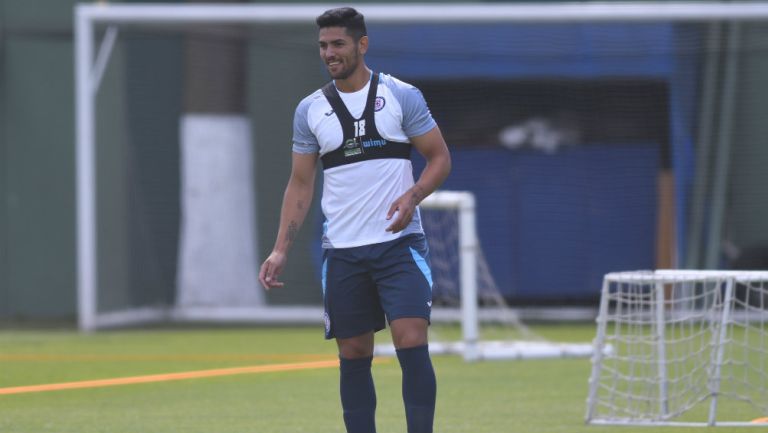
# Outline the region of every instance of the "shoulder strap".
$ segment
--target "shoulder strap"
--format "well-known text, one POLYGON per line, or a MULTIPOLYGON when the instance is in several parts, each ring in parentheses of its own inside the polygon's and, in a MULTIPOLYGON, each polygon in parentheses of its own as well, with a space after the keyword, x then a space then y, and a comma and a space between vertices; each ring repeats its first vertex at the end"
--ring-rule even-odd
POLYGON ((325 85, 322 89, 324 95, 328 101, 342 125, 353 122, 355 120, 349 112, 342 100, 333 82, 333 80, 325 85))

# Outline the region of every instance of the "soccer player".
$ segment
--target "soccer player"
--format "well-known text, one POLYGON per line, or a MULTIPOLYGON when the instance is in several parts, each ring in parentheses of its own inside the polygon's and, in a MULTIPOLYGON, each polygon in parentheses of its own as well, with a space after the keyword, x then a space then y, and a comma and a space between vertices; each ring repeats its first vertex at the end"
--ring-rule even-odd
POLYGON ((326 219, 323 236, 322 284, 325 313, 325 337, 337 341, 340 360, 340 390, 344 421, 348 433, 375 433, 376 396, 371 371, 375 332, 389 324, 402 372, 402 389, 408 433, 432 433, 436 394, 436 379, 428 351, 427 329, 431 311, 431 276, 426 239, 421 226, 418 204, 441 184, 450 171, 450 153, 419 89, 388 75, 372 71, 364 61, 369 43, 363 15, 352 8, 337 8, 325 12, 316 19, 319 30, 319 54, 333 80, 301 101, 296 110, 294 120, 292 171, 284 195, 278 233, 273 250, 260 269, 259 279, 266 289, 283 287, 279 277, 285 265, 287 253, 305 217, 312 199, 317 161, 321 160, 324 172, 322 206, 326 219), (410 158, 412 147, 426 158, 426 167, 415 183, 410 158))

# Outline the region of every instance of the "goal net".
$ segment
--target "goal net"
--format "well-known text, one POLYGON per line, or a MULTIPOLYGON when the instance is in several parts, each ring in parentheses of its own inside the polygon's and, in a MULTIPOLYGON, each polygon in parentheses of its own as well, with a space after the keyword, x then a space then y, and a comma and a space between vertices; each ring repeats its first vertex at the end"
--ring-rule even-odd
POLYGON ((588 402, 587 422, 597 424, 681 425, 759 425, 751 422, 768 415, 768 272, 748 271, 651 271, 611 273, 606 276, 603 288, 588 402))

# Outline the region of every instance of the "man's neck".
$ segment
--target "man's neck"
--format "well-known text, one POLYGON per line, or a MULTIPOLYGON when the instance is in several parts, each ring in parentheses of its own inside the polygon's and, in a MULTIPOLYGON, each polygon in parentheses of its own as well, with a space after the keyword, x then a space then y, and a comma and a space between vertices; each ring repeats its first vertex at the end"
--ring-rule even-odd
POLYGON ((364 65, 361 65, 354 73, 347 78, 342 80, 335 80, 334 83, 339 92, 350 93, 358 91, 364 88, 367 84, 371 76, 371 70, 364 65))

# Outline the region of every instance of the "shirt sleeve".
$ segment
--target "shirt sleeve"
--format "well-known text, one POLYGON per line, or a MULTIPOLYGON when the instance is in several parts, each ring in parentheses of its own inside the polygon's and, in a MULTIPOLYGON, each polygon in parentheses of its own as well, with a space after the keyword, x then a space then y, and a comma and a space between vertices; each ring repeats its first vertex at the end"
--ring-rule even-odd
POLYGON ((413 137, 422 135, 433 129, 436 125, 435 121, 420 90, 414 86, 400 82, 398 99, 402 108, 403 118, 402 124, 403 130, 408 137, 413 137))
POLYGON ((308 117, 308 113, 311 102, 311 98, 306 98, 299 103, 296 109, 293 122, 293 152, 305 154, 319 153, 320 147, 316 137, 312 132, 309 126, 308 117))

